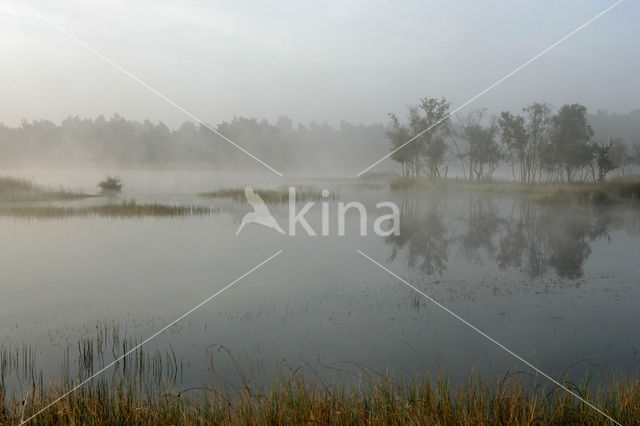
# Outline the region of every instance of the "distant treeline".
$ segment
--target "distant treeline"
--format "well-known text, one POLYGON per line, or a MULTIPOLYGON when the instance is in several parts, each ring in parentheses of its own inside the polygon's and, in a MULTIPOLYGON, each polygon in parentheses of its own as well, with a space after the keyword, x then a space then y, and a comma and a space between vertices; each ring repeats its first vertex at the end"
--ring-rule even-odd
POLYGON ((554 113, 552 107, 545 103, 533 103, 523 108, 521 113, 503 112, 498 116, 487 117, 485 109, 475 109, 453 122, 449 116, 450 104, 445 98, 423 98, 418 105, 409 106, 406 122, 390 113, 391 127, 386 133, 391 146, 391 158, 400 164, 403 177, 427 176, 435 179, 446 177, 451 166, 461 171, 464 178, 473 181, 490 181, 496 170, 503 165, 509 167, 513 178, 523 183, 551 182, 603 182, 610 172, 617 171, 623 175, 634 165, 640 165, 640 110, 621 117, 600 112, 595 116, 588 116, 586 106, 578 104, 565 104, 554 113), (590 121, 598 126, 598 138, 592 126, 590 121))
MULTIPOLYGON (((225 167, 238 167, 255 168, 257 162, 203 125, 186 122, 174 131, 161 122, 155 124, 148 120, 141 122, 128 120, 116 114, 110 119, 100 116, 95 120, 70 117, 57 124, 47 120, 23 121, 20 126, 13 128, 0 125, 0 167, 19 167, 25 165, 76 165, 97 164, 114 166, 184 164, 209 164, 225 167)), ((274 123, 250 118, 236 117, 212 127, 265 162, 280 170, 356 170, 354 164, 362 165, 385 153, 386 147, 385 127, 381 124, 357 125, 341 122, 337 128, 324 123, 320 124, 296 125, 288 117, 281 117, 274 123)))
MULTIPOLYGON (((543 180, 569 180, 574 181, 603 179, 613 170, 623 174, 640 161, 640 110, 621 115, 602 112, 590 116, 582 105, 565 105, 554 114, 548 104, 535 103, 525 107, 521 113, 504 112, 491 118, 481 108, 454 119, 448 118, 392 155, 400 167, 387 160, 377 170, 400 170, 403 175, 440 177, 458 175, 474 180, 489 180, 499 167, 524 182, 543 180)), ((0 126, 0 167, 101 165, 108 166, 172 165, 201 164, 235 168, 255 168, 257 162, 201 124, 186 122, 177 129, 170 129, 161 122, 127 120, 117 114, 107 120, 103 115, 95 119, 70 117, 57 124, 47 120, 24 121, 17 127, 0 126)), ((449 113, 450 104, 444 99, 424 98, 419 105, 409 107, 406 121, 391 113, 391 123, 364 125, 355 125, 343 121, 337 127, 325 123, 295 124, 290 118, 282 117, 274 122, 240 117, 212 126, 218 131, 262 160, 282 171, 334 171, 354 174, 414 137, 449 113)))

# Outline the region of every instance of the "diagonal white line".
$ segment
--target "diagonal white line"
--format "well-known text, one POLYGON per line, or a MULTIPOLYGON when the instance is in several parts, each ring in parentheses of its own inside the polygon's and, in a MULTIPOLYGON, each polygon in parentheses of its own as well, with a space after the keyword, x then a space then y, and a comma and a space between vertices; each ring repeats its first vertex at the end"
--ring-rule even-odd
POLYGON ((440 303, 405 280, 378 262, 362 252, 360 249, 355 250, 361 255, 403 283, 432 302, 445 311, 499 347, 543 376, 556 385, 560 387, 614 423, 621 426, 623 425, 592 404, 587 401, 579 395, 562 384, 508 348, 454 312, 440 303))
POLYGON ((60 26, 49 18, 43 15, 22 0, 16 0, 30 10, 33 14, 73 40, 106 62, 138 83, 142 86, 158 96, 165 101, 216 134, 223 139, 273 172, 282 177, 283 174, 255 156, 209 125, 189 111, 184 108, 171 99, 149 85, 132 73, 128 71, 106 56, 101 53, 85 42, 81 40, 60 26))
POLYGON ((442 118, 381 158, 360 172, 355 176, 359 176, 366 172, 410 143, 414 141, 425 133, 449 118, 462 109, 515 74, 578 32, 626 0, 619 0, 590 19, 530 59, 471 98, 462 104, 442 118))
POLYGON ((283 252, 283 249, 280 250, 246 272, 218 291, 187 311, 183 314, 153 334, 131 349, 100 370, 71 389, 38 411, 19 424, 25 424, 63 399, 96 377, 151 340, 161 334, 169 328, 192 313, 253 272, 264 265, 283 252))

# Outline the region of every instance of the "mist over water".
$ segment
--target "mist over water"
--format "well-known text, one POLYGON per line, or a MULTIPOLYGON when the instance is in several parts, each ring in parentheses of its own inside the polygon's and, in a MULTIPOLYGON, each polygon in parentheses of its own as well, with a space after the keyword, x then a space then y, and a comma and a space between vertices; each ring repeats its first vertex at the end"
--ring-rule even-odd
POLYGON ((127 403, 133 408, 123 423, 159 423, 164 408, 185 422, 280 422, 415 423, 441 408, 445 415, 432 423, 566 423, 587 424, 615 412, 625 424, 640 411, 640 262, 640 105, 639 4, 632 2, 432 2, 302 3, 287 0, 271 4, 138 2, 108 3, 29 0, 0 6, 0 94, 0 352, 0 423, 19 423, 43 408, 42 423, 91 423, 101 409, 113 423, 121 423, 127 403), (306 394, 315 406, 338 410, 333 418, 303 407, 306 394), (280 396, 287 394, 299 404, 292 411, 280 396), (304 378, 300 395, 290 384, 304 378), (258 415, 260 403, 271 418, 258 415))
MULTIPOLYGON (((64 175, 64 170, 82 170, 114 174, 137 170, 140 175, 144 169, 173 169, 175 174, 191 168, 195 177, 200 170, 219 170, 228 172, 242 170, 244 175, 269 174, 269 170, 204 126, 187 121, 172 130, 161 122, 154 123, 149 120, 139 122, 116 115, 109 118, 102 116, 91 118, 69 117, 57 123, 47 120, 25 120, 17 127, 0 126, 0 172, 8 174, 17 172, 21 176, 32 177, 59 169, 52 177, 64 175)), ((236 117, 213 126, 218 131, 259 159, 290 177, 352 177, 389 153, 389 133, 393 128, 392 122, 381 116, 373 125, 354 124, 342 121, 336 126, 326 122, 294 123, 292 119, 283 116, 272 122, 263 119, 236 117)), ((606 143, 612 139, 620 139, 632 155, 634 146, 640 142, 640 109, 624 114, 611 114, 601 110, 587 116, 594 133, 593 142, 606 143)), ((447 177, 463 177, 464 173, 451 140, 450 149, 441 161, 447 169, 447 177)), ((507 163, 497 167, 494 178, 513 179, 513 171, 507 163)), ((451 119, 455 128, 451 138, 455 140, 461 137, 464 114, 451 119)), ((373 172, 399 171, 393 162, 388 160, 377 165, 373 172)), ((498 110, 485 114, 485 123, 498 114, 498 110)), ((425 123, 417 122, 415 133, 429 126, 425 123)), ((73 188, 83 183, 65 180, 73 188)), ((93 180, 101 178, 95 173, 89 175, 93 180)), ((402 143, 410 139, 413 134, 407 134, 402 143)))
MULTIPOLYGON (((388 369, 395 375, 414 375, 436 368, 463 382, 471 369, 490 379, 521 367, 514 359, 356 253, 358 248, 552 375, 578 379, 589 373, 601 378, 638 372, 639 360, 633 342, 637 337, 639 267, 633 256, 640 237, 640 218, 635 207, 598 208, 539 205, 521 197, 488 196, 470 193, 392 192, 384 185, 366 185, 354 181, 316 180, 307 184, 336 191, 339 198, 329 203, 331 237, 310 237, 300 230, 295 238, 255 225, 248 225, 239 236, 233 236, 248 206, 243 202, 198 197, 195 193, 203 188, 245 183, 251 176, 165 170, 123 173, 133 190, 120 196, 190 205, 227 206, 221 214, 173 219, 156 218, 127 220, 99 218, 39 219, 0 218, 0 231, 13 244, 1 246, 4 297, 0 305, 0 322, 4 348, 15 348, 27 341, 46 380, 59 378, 67 344, 71 346, 70 376, 78 375, 75 341, 95 337, 97 330, 118 328, 120 339, 142 340, 273 253, 284 248, 283 254, 147 345, 147 354, 174 352, 180 365, 165 373, 179 387, 185 388, 223 377, 231 384, 247 376, 253 383, 267 385, 277 379, 277 369, 310 365, 324 378, 388 369), (358 200, 370 209, 369 228, 376 214, 375 203, 382 199, 396 202, 402 211, 400 236, 359 235, 359 215, 347 214, 345 238, 336 236, 336 202, 358 200), (150 182, 173 182, 162 196, 150 182)), ((323 213, 317 203, 305 217, 319 234, 323 213)), ((84 181, 87 173, 47 175, 49 182, 84 181)), ((269 206, 276 220, 286 227, 289 207, 278 204, 269 206)), ((4 379, 18 388, 28 377, 9 369, 4 379)), ((115 358, 108 349, 96 366, 115 358)), ((110 202, 87 200, 79 203, 110 202)))

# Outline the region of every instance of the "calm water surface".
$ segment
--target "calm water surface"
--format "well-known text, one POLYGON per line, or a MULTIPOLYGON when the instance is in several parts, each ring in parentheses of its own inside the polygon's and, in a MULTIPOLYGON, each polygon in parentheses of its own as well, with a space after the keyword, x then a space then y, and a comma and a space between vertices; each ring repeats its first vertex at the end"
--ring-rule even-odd
MULTIPOLYGON (((394 200, 401 208, 401 235, 396 237, 360 236, 357 215, 348 216, 346 237, 327 237, 285 236, 256 225, 248 225, 239 236, 234 235, 248 204, 198 198, 197 192, 223 186, 251 184, 257 187, 280 186, 281 181, 246 175, 240 178, 205 172, 197 173, 159 171, 120 173, 127 185, 123 198, 172 203, 225 206, 225 213, 201 217, 131 219, 78 218, 51 220, 0 218, 0 342, 7 353, 28 346, 45 382, 60 378, 65 355, 72 362, 66 374, 78 375, 78 341, 94 339, 105 329, 120 336, 118 350, 107 349, 96 366, 106 364, 122 352, 122 341, 142 340, 282 248, 284 252, 145 346, 147 353, 176 359, 165 378, 184 388, 222 379, 232 383, 241 376, 262 384, 273 380, 282 369, 301 367, 327 377, 348 377, 382 369, 406 376, 443 370, 454 380, 463 380, 472 371, 487 377, 500 377, 513 370, 529 371, 524 365, 360 255, 359 249, 554 377, 609 377, 614 374, 639 374, 640 352, 640 213, 637 206, 619 206, 600 209, 575 206, 541 206, 513 197, 450 193, 392 193, 384 186, 359 186, 353 181, 302 181, 320 188, 336 189, 342 201, 361 201, 368 207, 370 232, 378 201, 394 200)), ((25 374, 4 368, 5 387, 19 392, 25 386, 25 374)), ((47 181, 78 188, 71 173, 40 177, 47 181)), ((285 229, 288 215, 286 206, 271 206, 272 213, 285 229)), ((316 230, 320 231, 321 209, 317 204, 306 217, 316 230)), ((332 234, 337 234, 336 204, 330 204, 332 234)), ((95 199, 79 203, 109 201, 95 199)))

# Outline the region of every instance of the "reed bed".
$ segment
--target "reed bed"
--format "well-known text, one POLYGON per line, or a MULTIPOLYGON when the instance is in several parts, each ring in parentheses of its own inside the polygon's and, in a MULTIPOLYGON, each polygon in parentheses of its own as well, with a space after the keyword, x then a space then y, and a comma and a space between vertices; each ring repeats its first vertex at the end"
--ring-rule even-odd
POLYGON ((626 201, 640 201, 640 180, 613 180, 598 184, 580 183, 572 184, 538 183, 525 185, 517 182, 502 181, 480 182, 471 182, 464 180, 449 179, 441 180, 434 180, 426 178, 397 178, 390 183, 390 189, 395 190, 446 190, 492 194, 523 195, 536 202, 549 203, 607 204, 611 204, 626 201))
POLYGON ((52 188, 37 184, 28 180, 17 178, 0 176, 0 201, 36 201, 59 200, 70 200, 90 197, 85 194, 76 193, 62 189, 52 188))
MULTIPOLYGON (((444 380, 415 379, 408 383, 400 383, 388 377, 382 377, 359 386, 333 385, 307 381, 295 376, 282 377, 280 382, 262 392, 243 386, 232 395, 213 387, 188 390, 167 389, 154 397, 134 381, 105 386, 103 382, 90 383, 55 404, 32 420, 33 425, 89 424, 100 425, 130 424, 149 425, 179 424, 190 425, 279 425, 302 424, 340 425, 443 424, 470 425, 602 425, 612 424, 607 418, 561 389, 530 391, 515 379, 489 385, 474 381, 454 389, 444 380)), ((586 399, 623 424, 640 424, 640 386, 636 380, 620 382, 595 390, 573 388, 586 399)), ((38 391, 34 387, 24 399, 11 402, 0 399, 4 409, 1 419, 6 424, 17 424, 61 396, 67 387, 52 385, 45 391, 38 391)))
POLYGON ((28 204, 0 204, 0 216, 15 217, 29 219, 58 219, 78 217, 136 218, 157 217, 203 216, 220 213, 220 208, 201 206, 175 205, 152 203, 139 203, 134 200, 125 200, 119 203, 113 203, 83 206, 40 205, 28 204))
MULTIPOLYGON (((323 197, 321 191, 313 186, 296 186, 296 201, 306 201, 333 200, 337 199, 337 193, 334 191, 329 191, 329 197, 323 197)), ((238 188, 224 188, 210 192, 204 192, 197 194, 201 197, 206 198, 226 198, 238 202, 246 202, 245 188, 236 187, 238 188)), ((266 203, 272 204, 285 203, 289 202, 289 191, 288 187, 282 187, 275 189, 255 189, 255 191, 262 199, 266 203)))
MULTIPOLYGON (((70 340, 62 347, 59 383, 65 384, 58 389, 73 387, 75 383, 72 377, 79 381, 85 380, 123 354, 130 353, 112 366, 107 373, 96 378, 92 389, 116 391, 118 385, 123 387, 135 385, 152 392, 175 383, 182 375, 183 368, 182 361, 178 358, 170 345, 166 351, 148 350, 143 347, 139 347, 140 339, 133 336, 127 336, 127 328, 113 322, 98 322, 95 326, 95 336, 79 338, 74 345, 70 340)), ((11 400, 18 403, 30 393, 38 392, 39 396, 45 398, 46 392, 53 389, 55 385, 44 386, 44 372, 38 368, 38 357, 42 355, 40 348, 24 343, 13 346, 0 345, 0 402, 11 400)), ((0 412, 5 407, 0 406, 0 412)))
MULTIPOLYGON (((18 424, 52 404, 29 422, 34 425, 57 425, 78 424, 111 425, 133 424, 142 425, 262 425, 318 424, 345 425, 431 424, 482 425, 601 425, 612 424, 604 416, 560 388, 551 386, 545 379, 513 373, 492 381, 483 381, 471 374, 465 383, 453 387, 443 374, 434 378, 427 374, 407 379, 397 379, 387 372, 364 371, 348 383, 338 378, 331 380, 319 376, 307 366, 280 371, 279 379, 268 385, 247 385, 251 380, 239 379, 235 386, 214 377, 201 377, 201 386, 183 389, 177 386, 183 370, 182 362, 172 350, 138 348, 107 371, 55 403, 67 391, 140 343, 138 339, 127 336, 127 328, 115 322, 99 322, 93 327, 96 335, 67 343, 63 354, 61 379, 45 384, 37 367, 38 349, 25 344, 10 347, 0 346, 0 424, 18 424), (11 380, 21 386, 8 386, 11 380)), ((624 425, 640 424, 640 380, 636 377, 624 377, 594 384, 588 378, 577 384, 564 380, 564 385, 624 425)), ((216 371, 211 357, 209 371, 216 371)))
POLYGON ((570 202, 584 204, 611 204, 626 201, 640 201, 640 182, 626 181, 611 181, 605 183, 594 185, 551 185, 547 187, 545 191, 540 192, 532 197, 532 200, 547 203, 563 203, 570 202))

